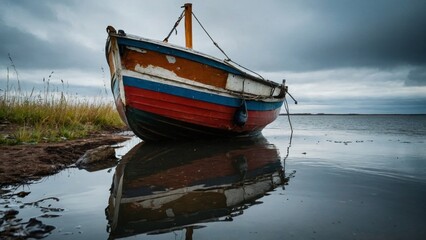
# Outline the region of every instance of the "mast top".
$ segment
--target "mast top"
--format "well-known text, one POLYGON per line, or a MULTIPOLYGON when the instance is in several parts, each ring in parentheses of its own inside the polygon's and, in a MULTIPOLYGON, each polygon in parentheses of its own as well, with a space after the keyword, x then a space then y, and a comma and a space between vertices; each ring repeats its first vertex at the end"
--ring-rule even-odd
POLYGON ((192 4, 190 3, 186 3, 184 4, 185 12, 185 33, 186 47, 192 49, 193 46, 192 41, 192 4))

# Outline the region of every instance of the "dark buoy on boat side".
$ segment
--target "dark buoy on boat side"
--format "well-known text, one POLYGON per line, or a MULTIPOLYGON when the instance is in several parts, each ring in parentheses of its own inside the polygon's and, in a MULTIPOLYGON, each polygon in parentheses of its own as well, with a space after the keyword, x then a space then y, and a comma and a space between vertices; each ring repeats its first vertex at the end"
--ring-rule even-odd
POLYGON ((234 124, 240 127, 244 126, 248 119, 248 114, 246 102, 243 98, 241 104, 238 108, 234 114, 234 124))

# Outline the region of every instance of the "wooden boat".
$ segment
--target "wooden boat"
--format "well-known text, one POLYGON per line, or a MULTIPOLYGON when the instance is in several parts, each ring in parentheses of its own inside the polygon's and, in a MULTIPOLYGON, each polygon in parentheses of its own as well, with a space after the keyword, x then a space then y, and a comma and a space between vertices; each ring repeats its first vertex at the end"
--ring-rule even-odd
POLYGON ((276 83, 250 73, 229 59, 221 60, 193 50, 192 45, 192 9, 191 4, 185 4, 186 47, 175 46, 164 41, 152 40, 128 34, 121 30, 117 31, 111 26, 107 27, 108 36, 106 47, 106 55, 111 75, 111 84, 116 106, 123 120, 135 134, 144 140, 151 140, 174 139, 208 137, 223 137, 258 134, 267 125, 275 120, 279 114, 288 88, 283 84, 276 83))
POLYGON ((145 233, 152 234, 168 232, 186 228, 196 229, 200 223, 226 221, 243 214, 246 209, 260 202, 256 201, 277 187, 287 183, 289 179, 284 176, 284 171, 278 149, 263 137, 251 138, 225 139, 214 139, 161 144, 143 142, 135 147, 125 155, 115 169, 109 202, 106 212, 111 238, 120 238, 145 233))

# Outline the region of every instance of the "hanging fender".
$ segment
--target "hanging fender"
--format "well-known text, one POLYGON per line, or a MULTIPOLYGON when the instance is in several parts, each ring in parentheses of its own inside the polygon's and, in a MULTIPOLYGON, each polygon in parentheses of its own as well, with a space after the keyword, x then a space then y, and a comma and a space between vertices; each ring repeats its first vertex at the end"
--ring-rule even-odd
POLYGON ((243 98, 241 104, 234 113, 234 124, 240 127, 244 126, 248 119, 248 112, 246 102, 243 98))

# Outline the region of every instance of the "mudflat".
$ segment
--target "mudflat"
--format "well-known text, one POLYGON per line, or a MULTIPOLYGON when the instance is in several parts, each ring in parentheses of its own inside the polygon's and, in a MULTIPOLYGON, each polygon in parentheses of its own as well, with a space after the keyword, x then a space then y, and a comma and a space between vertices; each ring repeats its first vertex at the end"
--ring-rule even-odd
POLYGON ((104 145, 113 145, 127 140, 132 136, 121 135, 114 131, 105 131, 92 134, 87 138, 75 140, 64 140, 63 142, 51 143, 25 144, 9 146, 5 145, 0 145, 0 187, 6 185, 27 183, 58 172, 68 167, 73 164, 88 150, 104 145))

